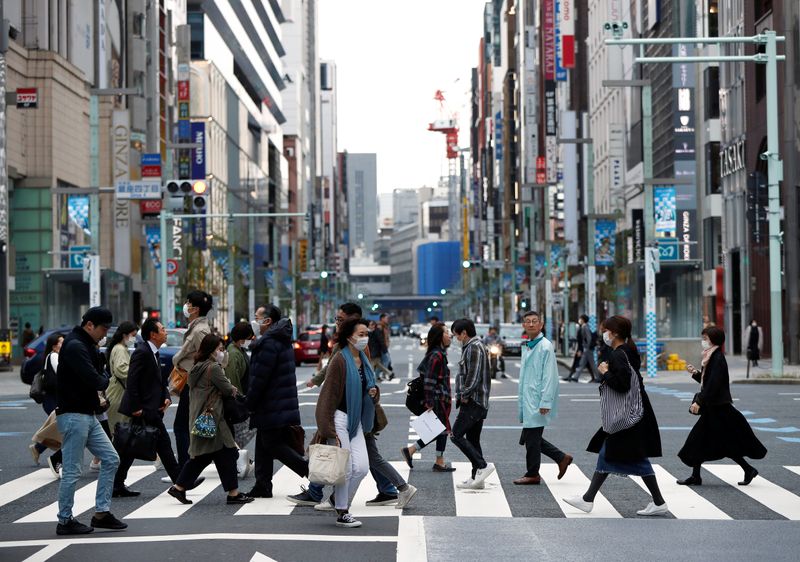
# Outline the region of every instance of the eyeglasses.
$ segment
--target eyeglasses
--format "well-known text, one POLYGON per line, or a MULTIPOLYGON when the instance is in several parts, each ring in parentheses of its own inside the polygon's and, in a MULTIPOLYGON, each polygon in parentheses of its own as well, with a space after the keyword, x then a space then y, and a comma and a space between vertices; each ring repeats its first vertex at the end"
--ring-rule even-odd
POLYGON ((523 322, 523 325, 528 326, 537 325, 541 323, 541 320, 527 320, 523 322))
POLYGON ((341 317, 337 316, 334 321, 335 321, 336 324, 344 322, 346 319, 345 317, 341 317))

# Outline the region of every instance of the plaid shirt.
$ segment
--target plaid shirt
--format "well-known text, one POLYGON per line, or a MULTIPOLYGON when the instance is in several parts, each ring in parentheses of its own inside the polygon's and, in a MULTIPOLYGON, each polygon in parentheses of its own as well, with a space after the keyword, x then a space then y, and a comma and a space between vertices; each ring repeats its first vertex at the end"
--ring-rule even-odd
POLYGON ((488 411, 491 386, 489 363, 486 349, 479 336, 474 336, 463 346, 458 375, 456 379, 456 400, 459 405, 464 398, 470 399, 488 411))

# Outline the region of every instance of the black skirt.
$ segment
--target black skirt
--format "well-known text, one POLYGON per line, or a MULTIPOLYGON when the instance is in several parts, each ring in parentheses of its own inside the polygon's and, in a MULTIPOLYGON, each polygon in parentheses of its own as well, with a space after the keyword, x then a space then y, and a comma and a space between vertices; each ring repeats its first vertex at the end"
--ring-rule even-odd
POLYGON ((695 466, 707 461, 719 460, 725 458, 747 457, 753 459, 763 459, 768 451, 755 435, 744 416, 730 404, 714 406, 707 406, 697 422, 690 432, 684 445, 677 455, 687 466, 695 466))

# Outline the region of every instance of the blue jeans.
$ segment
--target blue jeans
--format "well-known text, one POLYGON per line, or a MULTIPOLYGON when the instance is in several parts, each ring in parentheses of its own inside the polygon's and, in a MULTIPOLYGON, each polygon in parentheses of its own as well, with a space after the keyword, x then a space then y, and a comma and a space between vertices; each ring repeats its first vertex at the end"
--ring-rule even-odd
POLYGON ((85 447, 102 462, 98 478, 95 505, 95 512, 109 512, 110 508, 114 478, 119 462, 119 457, 100 423, 95 416, 75 413, 65 413, 57 416, 57 427, 63 438, 61 450, 63 455, 62 466, 62 477, 60 482, 58 500, 59 508, 58 519, 61 524, 66 523, 72 516, 75 488, 80 477, 85 447))

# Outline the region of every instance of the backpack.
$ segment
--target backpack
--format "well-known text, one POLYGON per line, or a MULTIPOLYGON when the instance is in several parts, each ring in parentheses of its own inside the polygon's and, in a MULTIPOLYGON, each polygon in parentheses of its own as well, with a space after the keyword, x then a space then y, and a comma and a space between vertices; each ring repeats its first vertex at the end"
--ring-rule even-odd
POLYGON ((411 413, 418 416, 425 412, 424 399, 424 385, 422 375, 421 375, 407 383, 407 387, 406 406, 411 413))

